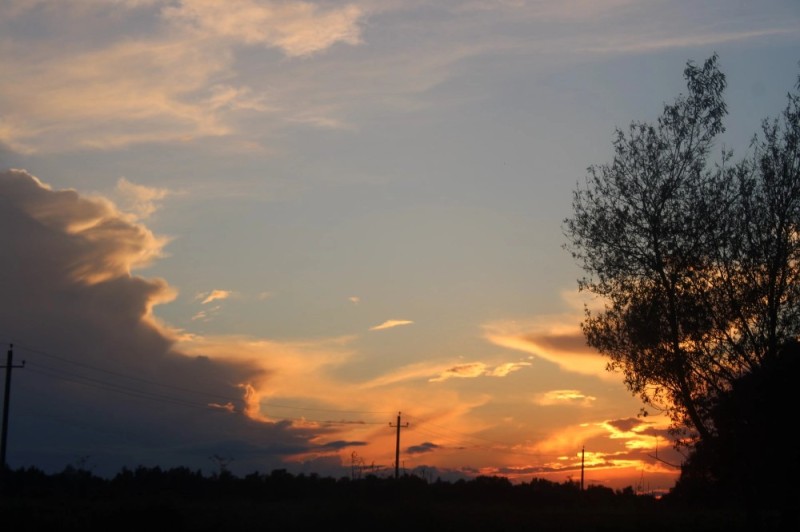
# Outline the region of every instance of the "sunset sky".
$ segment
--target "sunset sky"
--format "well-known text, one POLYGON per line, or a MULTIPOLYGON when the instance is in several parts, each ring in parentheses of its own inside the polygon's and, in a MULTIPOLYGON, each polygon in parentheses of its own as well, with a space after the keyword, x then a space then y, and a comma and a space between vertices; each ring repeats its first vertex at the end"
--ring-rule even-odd
POLYGON ((0 7, 0 356, 13 344, 14 362, 26 366, 13 371, 8 463, 56 471, 78 463, 106 475, 139 465, 217 470, 221 462, 238 474, 276 469, 344 477, 355 463, 386 476, 393 472, 397 415, 402 411, 401 468, 450 479, 481 474, 562 481, 580 479, 581 451, 585 447, 586 483, 657 490, 673 485, 682 456, 671 449, 666 420, 656 414, 637 418, 642 404, 586 345, 579 329, 584 301, 575 281, 583 274, 563 247, 562 221, 571 214, 572 193, 590 165, 611 161, 613 131, 635 120, 650 121, 685 87, 682 72, 688 59, 701 63, 715 51, 727 79, 728 127, 719 144, 743 157, 763 118, 779 116, 800 72, 800 4, 795 0, 462 0, 275 1, 271 0, 3 0, 0 7))

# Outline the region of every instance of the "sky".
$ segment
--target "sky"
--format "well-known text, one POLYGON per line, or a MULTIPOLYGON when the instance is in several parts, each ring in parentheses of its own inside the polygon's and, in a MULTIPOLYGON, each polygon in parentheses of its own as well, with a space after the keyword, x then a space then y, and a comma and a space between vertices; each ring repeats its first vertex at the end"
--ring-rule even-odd
POLYGON ((563 220, 571 215, 572 194, 591 165, 611 162, 613 130, 656 119, 664 105, 686 90, 682 73, 687 61, 702 62, 716 52, 728 82, 726 130, 717 143, 742 158, 763 119, 780 115, 800 73, 800 5, 797 1, 625 0, 302 1, 244 0, 7 0, 0 4, 0 290, 0 349, 14 352, 12 378, 7 462, 12 468, 33 466, 52 472, 77 464, 104 476, 142 465, 246 473, 276 470, 327 475, 394 474, 398 414, 401 470, 446 479, 498 474, 513 480, 579 481, 583 465, 586 483, 656 492, 673 486, 683 456, 671 447, 667 421, 655 411, 641 418, 642 403, 626 389, 621 375, 605 371, 606 359, 586 346, 579 327, 586 298, 576 290, 582 273, 564 247, 563 220))

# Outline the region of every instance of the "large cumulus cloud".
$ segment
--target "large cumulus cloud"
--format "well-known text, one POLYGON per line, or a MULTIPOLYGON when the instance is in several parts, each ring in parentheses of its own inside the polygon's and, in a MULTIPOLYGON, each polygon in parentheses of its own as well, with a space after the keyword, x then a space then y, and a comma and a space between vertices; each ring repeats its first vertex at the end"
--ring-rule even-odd
POLYGON ((12 170, 0 174, 0 294, 0 343, 14 345, 15 363, 26 362, 26 368, 13 371, 8 457, 10 467, 34 466, 53 471, 80 460, 102 474, 112 474, 122 466, 152 465, 208 468, 213 465, 213 455, 231 460, 231 469, 265 469, 279 465, 283 457, 309 449, 318 429, 256 419, 247 405, 252 382, 265 383, 270 371, 247 360, 190 355, 178 348, 181 333, 159 322, 151 312, 154 305, 169 301, 175 294, 165 280, 144 278, 132 272, 158 258, 166 242, 107 200, 86 197, 73 190, 54 190, 26 171, 12 170))

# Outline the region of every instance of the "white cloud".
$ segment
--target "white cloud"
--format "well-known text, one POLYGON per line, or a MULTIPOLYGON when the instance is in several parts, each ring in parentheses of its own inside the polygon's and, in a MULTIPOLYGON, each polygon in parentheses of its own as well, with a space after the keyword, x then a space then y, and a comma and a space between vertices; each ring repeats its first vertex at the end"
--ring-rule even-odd
POLYGON ((391 328, 412 324, 415 322, 408 320, 402 320, 390 319, 378 325, 371 327, 369 330, 373 331, 390 329, 391 328))

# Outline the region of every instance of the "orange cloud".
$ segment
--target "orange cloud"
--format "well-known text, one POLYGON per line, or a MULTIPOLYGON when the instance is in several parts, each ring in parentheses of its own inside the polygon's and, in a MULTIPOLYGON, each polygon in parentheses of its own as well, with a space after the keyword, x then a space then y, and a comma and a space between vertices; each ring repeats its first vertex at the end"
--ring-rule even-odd
POLYGON ((567 305, 575 309, 574 313, 537 316, 523 320, 508 320, 489 323, 484 326, 484 338, 496 345, 531 354, 558 365, 562 370, 580 374, 593 376, 606 380, 620 382, 622 377, 606 370, 607 362, 605 358, 587 344, 580 327, 584 302, 594 308, 603 304, 598 301, 584 298, 583 294, 566 292, 562 295, 567 305))
POLYGON ((334 404, 341 400, 341 384, 326 373, 347 362, 353 354, 347 346, 353 338, 345 337, 310 341, 282 342, 239 336, 194 336, 178 341, 179 350, 189 356, 202 357, 231 364, 243 364, 253 369, 246 379, 236 384, 244 391, 245 411, 253 420, 272 420, 279 416, 270 415, 270 408, 265 402, 274 397, 300 397, 328 405, 334 404))
POLYGON ((361 43, 358 22, 363 13, 357 6, 351 4, 324 9, 313 3, 302 1, 288 3, 271 1, 261 2, 250 0, 240 0, 233 4, 222 4, 213 0, 186 0, 177 5, 163 10, 165 18, 176 26, 190 32, 248 44, 258 44, 280 48, 287 56, 303 56, 324 50, 338 42, 354 45, 361 43))
POLYGON ((532 365, 527 362, 515 362, 502 364, 494 368, 489 368, 486 363, 478 362, 462 364, 451 367, 440 373, 439 376, 429 379, 430 382, 441 382, 451 378, 474 378, 482 376, 500 377, 504 377, 524 367, 532 365))
POLYGON ((163 199, 172 193, 169 190, 162 188, 149 187, 132 183, 123 177, 118 180, 117 187, 117 194, 122 198, 121 205, 122 209, 132 214, 137 219, 146 219, 158 209, 158 201, 163 199))
POLYGON ((446 370, 437 377, 429 379, 430 382, 441 382, 450 378, 474 378, 483 375, 486 371, 486 364, 479 362, 463 364, 451 367, 446 370))
POLYGON ((585 407, 591 406, 596 399, 596 397, 586 395, 577 390, 553 390, 537 395, 534 400, 535 403, 542 406, 548 406, 564 404, 569 405, 575 405, 585 407))
POLYGON ((214 289, 210 293, 204 294, 199 294, 196 299, 202 299, 201 304, 207 304, 216 300, 223 300, 229 298, 232 294, 232 292, 228 290, 224 290, 214 289))
MULTIPOLYGON (((4 191, 8 198, 30 218, 42 224, 61 238, 71 241, 76 247, 74 257, 62 257, 63 264, 72 279, 88 284, 96 284, 116 278, 129 276, 132 270, 144 267, 162 255, 163 248, 168 240, 162 237, 157 237, 143 225, 129 223, 124 214, 117 210, 110 201, 100 198, 86 198, 71 190, 53 190, 35 177, 22 170, 11 170, 2 175, 4 191)), ((158 302, 164 302, 174 298, 174 292, 165 285, 157 298, 158 302)))
POLYGON ((501 364, 488 372, 487 375, 495 377, 504 377, 527 366, 532 364, 528 362, 511 362, 509 363, 501 364))

